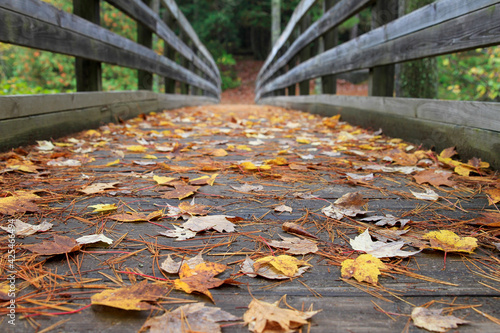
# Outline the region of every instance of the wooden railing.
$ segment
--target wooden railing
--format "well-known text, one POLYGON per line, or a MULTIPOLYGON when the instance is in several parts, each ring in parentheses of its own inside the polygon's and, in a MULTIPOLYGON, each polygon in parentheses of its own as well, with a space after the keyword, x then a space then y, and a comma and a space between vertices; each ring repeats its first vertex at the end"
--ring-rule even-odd
POLYGON ((137 43, 100 26, 100 0, 73 0, 73 14, 62 11, 40 0, 0 0, 0 42, 7 43, 74 56, 77 94, 65 94, 0 97, 0 149, 29 142, 49 136, 55 137, 79 129, 98 126, 101 122, 125 118, 141 113, 166 108, 197 104, 218 103, 221 91, 221 78, 215 62, 173 0, 105 0, 110 4, 123 12, 138 23, 137 43), (102 90, 101 63, 117 65, 137 70, 139 92, 98 92, 102 90), (164 42, 164 54, 158 54, 153 48, 153 35, 164 42), (153 89, 154 75, 158 76, 166 94, 149 92, 153 89), (174 33, 174 25, 179 32, 179 36, 174 33))
POLYGON ((395 64, 407 61, 500 44, 500 0, 441 0, 398 18, 397 0, 324 0, 323 15, 310 25, 310 12, 320 1, 304 0, 299 3, 286 28, 273 48, 259 74, 256 86, 256 102, 263 104, 271 104, 302 109, 329 115, 339 113, 348 121, 366 126, 382 127, 387 134, 396 135, 438 148, 455 145, 463 156, 482 156, 500 168, 500 103, 445 101, 426 99, 394 98, 395 64), (335 75, 362 69, 369 71, 369 97, 335 96, 335 75), (338 45, 335 36, 337 27, 367 7, 371 7, 372 30, 356 38, 338 45), (314 79, 320 86, 321 94, 309 96, 309 82, 314 79), (296 84, 299 88, 297 97, 296 84))

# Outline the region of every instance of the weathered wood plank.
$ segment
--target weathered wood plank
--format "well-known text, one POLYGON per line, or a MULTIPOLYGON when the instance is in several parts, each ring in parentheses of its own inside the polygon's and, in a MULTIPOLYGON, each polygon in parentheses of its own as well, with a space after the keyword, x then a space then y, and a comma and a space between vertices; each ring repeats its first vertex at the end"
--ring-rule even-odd
POLYGON ((215 85, 151 50, 78 17, 62 11, 44 3, 32 0, 20 2, 5 0, 0 0, 0 21, 5 22, 0 28, 0 40, 4 42, 42 49, 85 58, 152 72, 162 76, 170 77, 202 88, 217 96, 219 91, 215 85))
POLYGON ((495 168, 500 168, 500 104, 494 103, 450 101, 441 101, 422 99, 325 95, 310 96, 278 97, 261 99, 258 104, 266 104, 302 110, 327 116, 341 114, 343 119, 351 123, 372 128, 382 128, 385 134, 405 139, 418 144, 424 144, 427 148, 434 147, 438 150, 453 146, 456 146, 462 158, 480 157, 491 164, 495 168))
POLYGON ((139 0, 106 0, 106 1, 127 14, 154 32, 162 39, 183 56, 193 62, 194 65, 208 75, 213 82, 216 83, 218 78, 217 73, 210 68, 180 39, 173 32, 153 10, 139 0))
POLYGON ((0 96, 0 151, 26 144, 32 143, 38 140, 54 138, 87 129, 97 127, 104 123, 127 119, 142 113, 191 106, 217 103, 218 99, 201 96, 187 96, 163 94, 159 94, 148 91, 136 91, 132 92, 92 92, 68 94, 35 95, 21 96, 0 96))
POLYGON ((360 37, 321 54, 298 66, 293 70, 269 83, 258 91, 257 98, 262 94, 293 83, 327 74, 332 74, 411 60, 479 47, 494 45, 500 43, 500 1, 489 1, 490 5, 468 14, 470 6, 467 2, 459 1, 456 6, 450 5, 455 1, 445 0, 424 7, 384 26, 369 32, 360 37), (449 20, 444 20, 437 14, 442 14, 449 20), (415 29, 412 22, 420 22, 415 29), (444 8, 452 10, 445 15, 444 8))
POLYGON ((275 44, 274 45, 264 64, 259 72, 258 77, 259 81, 264 72, 266 72, 268 67, 274 60, 279 51, 285 44, 291 35, 294 29, 299 22, 317 1, 318 0, 302 0, 297 6, 294 11, 287 25, 275 44))
MULTIPOLYGON (((297 55, 299 51, 316 39, 338 25, 370 4, 373 0, 352 1, 348 0, 343 0, 338 3, 327 11, 322 17, 307 28, 292 44, 280 58, 276 59, 268 69, 260 75, 257 84, 257 89, 267 82, 272 75, 280 68, 286 65, 293 57, 297 55)), ((334 46, 328 46, 327 50, 334 46)))

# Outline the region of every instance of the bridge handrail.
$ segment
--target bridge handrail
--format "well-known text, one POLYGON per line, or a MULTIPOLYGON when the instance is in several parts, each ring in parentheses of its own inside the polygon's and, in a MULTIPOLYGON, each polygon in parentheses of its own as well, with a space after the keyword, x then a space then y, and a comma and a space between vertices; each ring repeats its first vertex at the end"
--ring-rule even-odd
POLYGON ((208 96, 219 98, 220 94, 220 75, 213 59, 195 35, 184 16, 179 11, 174 1, 161 1, 171 11, 196 48, 192 50, 178 37, 172 31, 159 16, 143 2, 139 0, 106 0, 111 4, 115 6, 149 29, 187 60, 187 66, 183 67, 165 56, 157 54, 154 50, 118 35, 96 24, 75 15, 57 9, 51 5, 38 0, 0 0, 0 36, 0 41, 8 43, 60 53, 84 59, 118 65, 156 74, 168 78, 199 88, 208 96), (193 67, 197 67, 198 75, 193 67))

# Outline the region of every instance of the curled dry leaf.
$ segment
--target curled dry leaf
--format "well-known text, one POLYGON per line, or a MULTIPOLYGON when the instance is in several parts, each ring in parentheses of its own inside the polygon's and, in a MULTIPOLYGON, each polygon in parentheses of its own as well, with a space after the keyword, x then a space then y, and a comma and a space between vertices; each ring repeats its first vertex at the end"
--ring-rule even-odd
POLYGON ((230 220, 238 220, 241 219, 233 216, 219 215, 210 215, 212 216, 196 217, 192 217, 186 222, 183 225, 184 228, 197 232, 205 230, 213 229, 219 232, 231 232, 235 231, 235 226, 230 220))
POLYGON ((243 319, 251 332, 260 333, 272 332, 275 333, 286 333, 293 332, 305 324, 307 324, 307 320, 320 311, 308 311, 304 312, 293 309, 285 309, 279 307, 279 301, 272 304, 262 301, 253 298, 250 304, 249 303, 248 310, 244 313, 243 319))
POLYGON ((91 234, 93 235, 88 235, 80 237, 76 239, 76 242, 81 245, 86 244, 90 244, 94 243, 103 242, 111 245, 114 241, 112 239, 107 237, 102 234, 91 234))
POLYGON ((114 204, 98 204, 89 206, 87 207, 94 208, 93 214, 94 213, 103 212, 107 212, 116 210, 119 208, 114 204))
POLYGON ((489 205, 493 205, 499 202, 500 202, 500 188, 490 188, 492 189, 487 189, 483 191, 487 194, 489 205))
POLYGON ((159 234, 167 237, 174 238, 178 238, 175 240, 180 241, 193 238, 196 236, 196 232, 183 228, 178 227, 174 225, 173 226, 175 230, 168 230, 163 232, 159 232, 159 234))
POLYGON ((79 190, 79 191, 88 195, 94 194, 102 192, 107 189, 111 189, 115 187, 115 185, 119 184, 121 182, 113 182, 109 183, 96 183, 86 186, 79 190))
POLYGON ((381 274, 380 269, 384 269, 386 267, 384 263, 379 259, 375 257, 370 254, 363 254, 354 259, 348 259, 343 261, 341 265, 341 274, 342 278, 348 279, 354 277, 357 281, 362 282, 364 281, 374 285, 378 284, 378 276, 381 274))
POLYGON ((5 197, 0 199, 0 214, 9 215, 13 215, 17 213, 34 212, 38 212, 39 210, 38 206, 33 202, 40 197, 32 192, 24 191, 15 191, 12 196, 5 197))
POLYGON ((418 173, 413 176, 413 177, 418 184, 428 183, 434 186, 438 186, 443 185, 451 187, 455 186, 456 184, 454 181, 447 179, 452 176, 452 172, 440 170, 436 170, 428 169, 430 170, 425 170, 418 173))
POLYGON ((434 332, 445 332, 452 328, 457 328, 459 324, 468 324, 469 322, 451 315, 447 316, 444 316, 441 314, 443 309, 429 309, 422 307, 416 307, 412 310, 411 317, 415 325, 416 326, 434 332))
POLYGON ((184 258, 177 262, 173 260, 170 254, 169 253, 166 260, 162 262, 160 268, 169 273, 174 274, 178 274, 183 264, 187 264, 191 269, 193 269, 199 264, 204 262, 203 257, 202 259, 202 255, 201 251, 198 255, 192 258, 184 258))
POLYGON ((316 239, 318 239, 318 237, 317 236, 310 233, 301 226, 293 222, 284 222, 282 225, 282 230, 286 232, 300 235, 316 239))
POLYGON ((290 207, 283 204, 282 205, 276 206, 274 209, 275 211, 280 212, 287 212, 292 213, 293 209, 290 207))
POLYGON ((441 250, 445 252, 461 252, 472 253, 477 246, 477 239, 472 237, 460 237, 453 232, 448 230, 442 230, 438 231, 433 231, 428 233, 423 236, 423 239, 429 239, 431 248, 441 250))
POLYGON ((361 206, 365 205, 369 201, 363 198, 362 194, 358 192, 353 192, 351 193, 347 193, 338 199, 331 205, 322 209, 322 213, 329 217, 337 219, 341 219, 345 216, 353 217, 359 214, 364 214, 370 212, 365 210, 360 210, 361 206))
POLYGON ((189 181, 190 184, 199 186, 208 185, 213 186, 215 179, 219 174, 214 174, 210 176, 203 176, 190 180, 189 181))
POLYGON ((143 222, 148 221, 155 220, 162 217, 163 216, 163 212, 162 210, 158 210, 147 215, 141 213, 135 212, 128 212, 120 214, 116 214, 109 217, 110 219, 115 220, 121 222, 143 222))
POLYGON ((181 306, 160 316, 149 318, 145 323, 143 328, 149 328, 149 333, 176 333, 185 331, 186 326, 188 326, 190 332, 194 332, 221 333, 221 326, 218 322, 234 321, 239 320, 239 318, 231 314, 216 307, 208 307, 203 303, 194 303, 181 306))
POLYGON ((399 222, 400 224, 400 228, 403 228, 406 224, 407 223, 411 221, 410 219, 400 219, 390 214, 386 214, 383 216, 372 216, 361 219, 361 221, 370 222, 377 221, 379 221, 375 223, 375 225, 380 226, 389 225, 393 226, 397 223, 399 222))
POLYGON ((242 284, 232 279, 222 280, 214 277, 227 269, 227 266, 223 264, 211 262, 202 262, 193 269, 190 268, 187 263, 183 264, 179 273, 180 278, 174 281, 174 288, 185 291, 186 293, 199 292, 209 297, 214 302, 215 302, 209 290, 209 289, 221 286, 223 284, 242 284))
POLYGON ((162 197, 168 199, 172 199, 176 198, 180 200, 181 200, 192 195, 200 188, 199 186, 179 185, 175 185, 175 190, 166 192, 162 197))
POLYGON ((425 193, 421 193, 415 192, 410 190, 410 191, 417 199, 433 201, 437 201, 439 199, 439 195, 437 193, 430 189, 426 189, 426 191, 425 193))
MULTIPOLYGON (((20 236, 28 236, 33 234, 37 232, 44 232, 50 230, 54 224, 44 221, 38 225, 33 225, 23 222, 18 219, 13 220, 14 226, 14 234, 19 237, 20 236)), ((3 230, 10 232, 12 230, 8 227, 6 227, 0 226, 3 230)))
POLYGON ((71 238, 66 236, 54 235, 53 241, 48 241, 46 240, 39 244, 25 245, 23 247, 28 250, 35 253, 42 255, 52 255, 63 254, 72 252, 80 250, 80 245, 75 240, 71 238))
POLYGON ((254 269, 257 274, 262 275, 258 272, 264 267, 272 268, 271 272, 275 270, 275 271, 288 277, 294 277, 299 271, 299 267, 304 266, 312 266, 307 262, 288 255, 282 255, 278 256, 267 256, 256 260, 253 266, 254 269))
POLYGON ((191 215, 191 216, 196 215, 206 215, 209 213, 208 208, 211 208, 208 206, 199 204, 191 203, 184 201, 179 204, 178 208, 179 208, 181 213, 185 213, 191 215))
POLYGON ((318 251, 317 244, 309 240, 295 237, 284 237, 280 236, 284 241, 278 241, 274 240, 269 243, 270 246, 278 248, 282 248, 287 249, 286 252, 297 255, 303 254, 314 253, 318 251))
POLYGON ((91 297, 91 301, 92 305, 102 305, 127 310, 148 310, 152 308, 152 305, 146 302, 153 302, 164 296, 168 290, 163 286, 155 284, 148 284, 146 280, 143 280, 142 282, 129 286, 116 289, 110 289, 102 291, 101 293, 95 294, 91 297))
MULTIPOLYGON (((291 277, 284 274, 277 269, 271 265, 262 265, 256 268, 254 265, 255 261, 251 259, 248 255, 244 262, 241 264, 240 269, 241 273, 251 277, 255 277, 258 275, 264 277, 268 279, 288 279, 291 277)), ((300 276, 309 269, 310 266, 301 265, 293 276, 296 277, 300 276)))
POLYGON ((358 251, 362 251, 372 255, 377 258, 392 257, 407 257, 418 253, 421 251, 415 251, 411 252, 405 251, 400 250, 402 246, 406 245, 404 241, 399 241, 387 243, 379 241, 373 242, 369 233, 369 229, 366 229, 364 232, 353 239, 350 239, 350 244, 354 250, 358 251))

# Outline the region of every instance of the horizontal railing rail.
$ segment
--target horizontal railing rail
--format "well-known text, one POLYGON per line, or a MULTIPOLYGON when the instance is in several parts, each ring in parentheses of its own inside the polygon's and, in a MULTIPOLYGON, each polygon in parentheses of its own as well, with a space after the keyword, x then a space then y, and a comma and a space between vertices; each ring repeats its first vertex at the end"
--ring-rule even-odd
POLYGON ((395 97, 396 65, 405 62, 491 46, 500 45, 500 0, 439 0, 405 15, 399 15, 398 0, 327 0, 321 1, 301 0, 283 33, 273 47, 260 72, 256 84, 256 102, 302 109, 327 115, 341 113, 343 118, 351 122, 371 127, 387 125, 384 133, 410 137, 418 141, 419 136, 434 136, 432 142, 425 138, 430 145, 437 148, 454 141, 443 138, 447 135, 453 136, 457 146, 462 148, 463 156, 473 156, 474 152, 489 159, 498 169, 500 162, 500 103, 473 101, 442 101, 434 99, 407 99, 395 97), (336 76, 364 70, 368 72, 368 97, 336 96, 336 76), (338 28, 347 21, 367 10, 371 16, 371 30, 342 43, 338 43, 338 28), (417 125, 427 131, 409 130, 417 125), (315 84, 315 95, 307 96, 315 84), (469 137, 458 137, 459 133, 468 133, 469 137), (311 23, 313 14, 317 19, 311 23), (317 9, 322 2, 323 8, 317 9))
MULTIPOLYGON (((220 75, 213 59, 199 40, 186 19, 178 9, 174 1, 161 0, 161 3, 177 21, 186 36, 190 38, 193 48, 188 45, 172 31, 160 16, 145 3, 139 0, 107 0, 110 4, 123 11, 140 25, 145 27, 164 41, 166 45, 174 50, 184 59, 184 66, 165 56, 158 54, 150 48, 118 35, 96 24, 76 15, 65 12, 39 0, 0 0, 0 42, 9 43, 68 55, 91 61, 106 63, 135 69, 188 84, 202 90, 204 95, 220 98, 220 75)), ((89 1, 79 0, 74 2, 76 11, 78 1, 82 7, 99 6, 99 1, 89 1)), ((150 89, 153 82, 146 82, 142 88, 150 89)), ((81 91, 96 90, 83 87, 81 91)), ((92 12, 85 7, 82 12, 92 12)), ((77 73, 77 80, 84 80, 77 73)), ((90 66, 82 71, 89 71, 90 66)), ((149 81, 153 81, 149 75, 149 81)))

